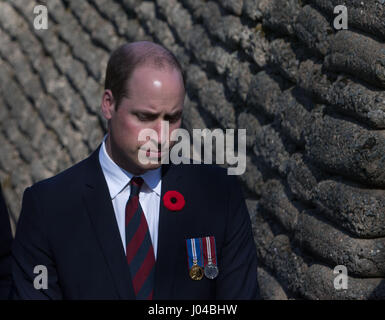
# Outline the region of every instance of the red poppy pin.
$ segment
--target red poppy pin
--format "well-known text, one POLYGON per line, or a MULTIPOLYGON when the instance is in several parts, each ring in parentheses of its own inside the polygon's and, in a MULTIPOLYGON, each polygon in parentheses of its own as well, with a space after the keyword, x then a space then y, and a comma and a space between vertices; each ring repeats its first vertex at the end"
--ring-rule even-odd
POLYGON ((177 191, 167 191, 164 195, 163 200, 164 206, 165 204, 166 208, 172 211, 180 211, 185 205, 185 200, 182 194, 177 191))

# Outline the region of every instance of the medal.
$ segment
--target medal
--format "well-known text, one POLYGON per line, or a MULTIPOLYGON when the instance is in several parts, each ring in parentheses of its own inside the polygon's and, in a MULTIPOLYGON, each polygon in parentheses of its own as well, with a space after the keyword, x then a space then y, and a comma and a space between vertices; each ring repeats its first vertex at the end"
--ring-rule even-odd
POLYGON ((218 275, 219 271, 216 265, 212 264, 213 263, 209 264, 205 266, 204 271, 204 273, 207 278, 212 279, 216 278, 218 275))
POLYGON ((186 241, 188 254, 189 274, 191 279, 194 280, 200 280, 202 279, 204 274, 203 267, 202 247, 201 242, 199 238, 195 238, 191 239, 187 239, 186 241))
POLYGON ((218 268, 216 264, 216 250, 215 239, 212 235, 211 237, 206 237, 202 239, 204 249, 204 266, 205 264, 204 272, 205 276, 210 279, 213 279, 217 277, 219 272, 218 268))
POLYGON ((203 271, 201 267, 197 265, 193 265, 189 272, 190 277, 194 280, 201 280, 203 277, 204 272, 203 271))

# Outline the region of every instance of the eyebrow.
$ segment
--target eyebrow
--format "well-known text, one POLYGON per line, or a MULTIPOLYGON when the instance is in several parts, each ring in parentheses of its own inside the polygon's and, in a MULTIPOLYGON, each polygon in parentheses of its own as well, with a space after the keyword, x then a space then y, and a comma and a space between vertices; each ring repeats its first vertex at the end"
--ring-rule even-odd
MULTIPOLYGON (((134 111, 134 113, 135 113, 151 116, 157 116, 161 113, 154 113, 150 111, 141 111, 137 110, 139 111, 134 111)), ((182 113, 182 110, 178 110, 172 113, 167 113, 166 116, 172 116, 170 117, 176 116, 182 113)))

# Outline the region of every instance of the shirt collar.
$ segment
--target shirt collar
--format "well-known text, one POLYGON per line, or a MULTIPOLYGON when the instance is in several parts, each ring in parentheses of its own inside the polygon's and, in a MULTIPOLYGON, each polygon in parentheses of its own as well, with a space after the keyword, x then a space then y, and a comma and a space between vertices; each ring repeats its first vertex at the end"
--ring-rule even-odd
MULTIPOLYGON (((108 187, 110 193, 111 199, 114 199, 129 183, 134 175, 120 167, 115 163, 107 153, 105 144, 107 133, 104 137, 103 142, 99 151, 99 161, 101 165, 108 187)), ((160 197, 161 185, 161 167, 153 170, 149 170, 140 176, 144 181, 148 188, 153 191, 160 197)))

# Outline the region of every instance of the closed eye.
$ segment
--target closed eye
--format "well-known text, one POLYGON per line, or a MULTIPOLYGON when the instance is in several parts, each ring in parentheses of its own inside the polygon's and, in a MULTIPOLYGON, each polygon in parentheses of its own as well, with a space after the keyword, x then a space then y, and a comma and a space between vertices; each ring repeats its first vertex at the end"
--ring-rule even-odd
MULTIPOLYGON (((159 114, 150 113, 136 112, 135 111, 135 116, 141 121, 153 121, 157 119, 159 115, 159 114)), ((181 117, 182 115, 182 111, 179 111, 173 114, 169 114, 165 115, 164 120, 173 123, 177 122, 181 117)))
POLYGON ((167 115, 165 116, 165 120, 170 122, 173 123, 177 122, 181 117, 182 116, 182 112, 177 112, 176 114, 172 115, 167 115))
POLYGON ((159 116, 156 114, 140 113, 137 113, 135 114, 137 118, 141 121, 152 121, 154 120, 159 116))

